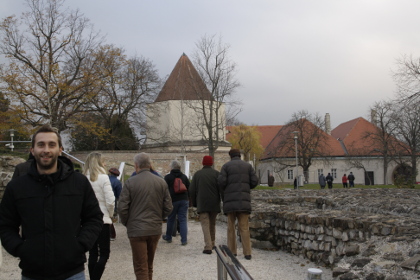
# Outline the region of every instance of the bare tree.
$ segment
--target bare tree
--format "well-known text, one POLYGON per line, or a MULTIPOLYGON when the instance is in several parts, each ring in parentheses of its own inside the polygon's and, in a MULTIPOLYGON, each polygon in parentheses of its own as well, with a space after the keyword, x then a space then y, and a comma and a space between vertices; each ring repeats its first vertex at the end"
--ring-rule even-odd
POLYGON ((225 128, 226 120, 226 116, 223 105, 227 106, 228 115, 232 116, 236 115, 232 111, 238 110, 238 102, 234 100, 234 92, 240 85, 235 77, 237 69, 235 64, 229 57, 229 46, 223 43, 220 37, 217 40, 214 34, 213 36, 203 36, 196 44, 196 50, 193 56, 193 62, 201 78, 204 82, 211 94, 211 98, 207 98, 207 96, 201 92, 196 92, 200 99, 199 106, 193 107, 202 117, 202 123, 198 124, 197 128, 204 127, 204 130, 201 130, 202 137, 207 143, 210 155, 214 157, 214 154, 218 147, 220 142, 225 140, 223 132, 225 128))
POLYGON ((387 177, 389 163, 394 160, 397 153, 397 142, 395 136, 395 127, 393 110, 394 104, 389 101, 381 101, 376 103, 371 107, 373 120, 376 128, 372 131, 366 131, 362 138, 365 140, 364 143, 367 150, 367 155, 374 156, 380 155, 383 159, 383 176, 384 185, 388 183, 387 177))
POLYGON ((408 100, 416 99, 418 103, 420 92, 420 58, 414 58, 411 56, 404 55, 397 60, 397 70, 393 72, 394 79, 396 82, 400 96, 400 100, 408 100))
POLYGON ((409 155, 411 164, 411 181, 414 183, 417 175, 417 168, 420 150, 420 108, 418 101, 420 99, 420 95, 415 97, 402 99, 405 101, 396 101, 393 108, 393 120, 395 124, 395 135, 400 140, 398 150, 402 152, 402 156, 409 155))
POLYGON ((1 37, 0 52, 7 57, 8 62, 0 68, 0 76, 2 89, 11 101, 11 108, 21 119, 24 123, 36 126, 42 123, 48 122, 55 126, 61 131, 66 129, 71 121, 84 109, 83 105, 92 97, 82 88, 91 87, 97 80, 92 68, 86 64, 87 59, 102 41, 99 35, 95 33, 87 18, 83 17, 78 11, 69 11, 63 8, 64 0, 25 0, 30 11, 23 14, 21 21, 13 17, 5 18, 0 27, 1 37))
POLYGON ((298 158, 298 165, 304 170, 305 181, 309 181, 309 168, 312 164, 312 160, 315 158, 323 158, 327 161, 330 154, 328 147, 328 136, 322 129, 325 125, 324 119, 318 114, 311 114, 305 110, 292 114, 292 117, 287 124, 280 131, 281 137, 277 137, 279 141, 276 145, 276 149, 275 153, 277 158, 277 164, 281 170, 282 169, 295 166, 295 162, 291 160, 295 155, 295 144, 294 133, 295 131, 297 136, 298 158))

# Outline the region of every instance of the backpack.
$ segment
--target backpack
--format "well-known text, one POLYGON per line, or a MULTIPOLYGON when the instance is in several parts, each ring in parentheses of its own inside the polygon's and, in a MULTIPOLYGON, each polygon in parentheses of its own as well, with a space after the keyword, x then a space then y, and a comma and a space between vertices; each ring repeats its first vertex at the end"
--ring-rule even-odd
POLYGON ((182 181, 181 178, 175 178, 173 186, 174 192, 175 194, 179 194, 187 192, 187 188, 186 187, 182 181))

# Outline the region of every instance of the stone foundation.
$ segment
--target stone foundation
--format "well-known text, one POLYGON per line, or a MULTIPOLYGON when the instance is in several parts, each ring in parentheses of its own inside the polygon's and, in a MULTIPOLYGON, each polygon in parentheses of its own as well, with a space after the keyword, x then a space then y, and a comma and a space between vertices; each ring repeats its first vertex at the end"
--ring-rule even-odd
POLYGON ((417 279, 420 275, 420 194, 419 190, 401 189, 334 189, 332 190, 280 190, 252 191, 253 212, 250 216, 250 230, 253 241, 253 247, 268 249, 280 249, 321 264, 334 268, 334 276, 338 279, 417 279))

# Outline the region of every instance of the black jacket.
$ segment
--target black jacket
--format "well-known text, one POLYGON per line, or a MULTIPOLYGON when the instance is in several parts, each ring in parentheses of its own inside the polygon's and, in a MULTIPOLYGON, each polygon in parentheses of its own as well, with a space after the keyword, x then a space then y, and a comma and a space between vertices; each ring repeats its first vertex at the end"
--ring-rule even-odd
POLYGON ((258 179, 251 164, 241 160, 240 157, 234 157, 232 160, 223 165, 218 178, 218 183, 222 192, 223 206, 224 215, 230 212, 251 212, 251 197, 250 190, 256 187, 258 183, 258 179))
POLYGON ((195 207, 197 207, 197 213, 209 212, 213 212, 220 213, 221 210, 220 205, 221 200, 221 196, 218 185, 218 178, 219 172, 215 170, 210 166, 204 166, 203 168, 195 173, 191 182, 189 192, 192 204, 195 207))
POLYGON ((190 182, 186 175, 182 173, 179 169, 172 169, 169 174, 167 174, 164 178, 168 186, 172 201, 172 202, 184 200, 189 200, 189 198, 188 191, 184 193, 179 194, 175 194, 173 187, 174 182, 175 178, 181 178, 182 182, 183 182, 187 189, 189 189, 190 183, 190 182))
POLYGON ((40 175, 37 170, 35 160, 31 166, 27 174, 12 180, 7 186, 2 200, 0 204, 0 235, 3 247, 12 255, 20 258, 20 267, 24 276, 37 279, 65 279, 84 270, 86 259, 85 253, 92 247, 102 229, 102 213, 92 188, 87 178, 83 175, 74 171, 71 165, 65 163, 61 157, 58 161, 58 172, 48 175, 40 175), (22 237, 19 233, 20 225, 22 229, 22 237))

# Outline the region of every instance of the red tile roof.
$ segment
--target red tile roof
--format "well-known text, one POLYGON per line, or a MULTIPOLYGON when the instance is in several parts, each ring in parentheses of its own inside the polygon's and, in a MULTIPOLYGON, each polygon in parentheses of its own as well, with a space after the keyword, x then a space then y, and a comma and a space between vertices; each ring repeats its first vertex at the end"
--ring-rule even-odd
MULTIPOLYGON (((293 136, 294 127, 285 125, 280 130, 267 147, 264 154, 262 158, 285 157, 295 157, 294 134, 293 136)), ((321 130, 320 132, 323 138, 318 145, 317 152, 315 153, 325 156, 344 156, 344 151, 339 142, 335 138, 321 130)), ((318 128, 310 121, 304 120, 304 131, 311 131, 318 128)), ((308 143, 312 140, 307 139, 303 142, 308 143)), ((311 137, 309 133, 302 137, 311 137)), ((301 135, 297 137, 301 137, 301 135)))
POLYGON ((357 118, 341 124, 333 130, 331 133, 333 137, 338 138, 342 141, 347 149, 349 155, 379 155, 379 153, 373 151, 381 149, 380 144, 376 142, 372 135, 377 134, 378 128, 372 123, 361 117, 357 118))
POLYGON ((195 68, 191 62, 187 55, 183 54, 178 61, 159 94, 154 102, 158 102, 172 100, 210 100, 212 95, 208 89, 195 68))

